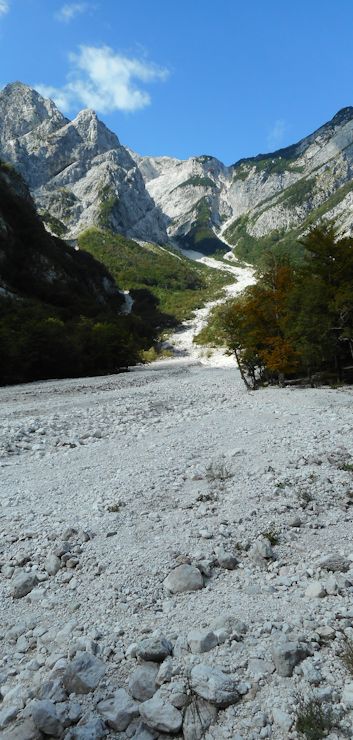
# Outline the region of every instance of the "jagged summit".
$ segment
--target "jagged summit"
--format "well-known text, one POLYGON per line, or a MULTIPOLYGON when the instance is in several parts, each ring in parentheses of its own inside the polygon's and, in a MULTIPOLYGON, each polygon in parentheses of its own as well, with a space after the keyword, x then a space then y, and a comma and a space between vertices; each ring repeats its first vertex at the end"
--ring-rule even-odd
POLYGON ((84 109, 71 121, 62 115, 53 102, 42 97, 39 93, 29 86, 17 82, 9 84, 0 94, 0 155, 4 160, 12 163, 28 183, 41 213, 49 227, 61 236, 72 238, 89 226, 95 225, 112 228, 128 236, 156 241, 166 241, 167 237, 163 218, 147 191, 140 172, 127 150, 121 145, 117 136, 107 128, 92 109, 84 109))
POLYGON ((50 122, 50 130, 64 124, 67 120, 60 112, 53 101, 44 98, 34 89, 20 82, 16 81, 7 85, 0 93, 0 118, 1 122, 0 131, 0 142, 5 147, 11 140, 25 135, 45 122, 50 122))

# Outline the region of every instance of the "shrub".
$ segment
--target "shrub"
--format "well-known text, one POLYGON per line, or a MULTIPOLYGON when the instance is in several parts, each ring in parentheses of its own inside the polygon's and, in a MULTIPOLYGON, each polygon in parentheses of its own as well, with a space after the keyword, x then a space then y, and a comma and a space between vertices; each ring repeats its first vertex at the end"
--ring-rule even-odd
POLYGON ((343 651, 341 655, 341 659, 345 667, 349 673, 353 675, 353 642, 347 638, 346 638, 343 645, 343 651))
POLYGON ((296 729, 299 734, 307 740, 320 740, 326 737, 332 728, 333 722, 332 709, 330 705, 323 704, 322 701, 314 697, 307 699, 300 697, 298 702, 296 720, 296 729))
POLYGON ((265 538, 269 541, 272 546, 278 545, 279 543, 279 534, 275 529, 271 529, 269 530, 261 533, 261 536, 265 538))
POLYGON ((234 473, 230 470, 225 461, 220 460, 211 463, 207 466, 206 471, 206 480, 209 482, 221 481, 225 481, 233 477, 234 473))

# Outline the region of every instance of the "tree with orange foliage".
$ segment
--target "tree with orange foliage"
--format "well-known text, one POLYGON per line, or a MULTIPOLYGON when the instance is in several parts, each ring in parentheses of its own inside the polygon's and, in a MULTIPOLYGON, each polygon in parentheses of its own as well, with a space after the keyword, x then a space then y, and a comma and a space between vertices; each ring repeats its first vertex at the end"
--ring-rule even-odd
POLYGON ((280 381, 284 374, 292 373, 298 365, 297 354, 294 347, 286 335, 287 311, 286 303, 288 294, 291 289, 294 277, 293 269, 289 265, 272 261, 266 271, 255 285, 251 286, 237 299, 227 305, 223 314, 223 325, 228 346, 235 354, 242 377, 248 388, 257 388, 259 382, 276 380, 280 381))

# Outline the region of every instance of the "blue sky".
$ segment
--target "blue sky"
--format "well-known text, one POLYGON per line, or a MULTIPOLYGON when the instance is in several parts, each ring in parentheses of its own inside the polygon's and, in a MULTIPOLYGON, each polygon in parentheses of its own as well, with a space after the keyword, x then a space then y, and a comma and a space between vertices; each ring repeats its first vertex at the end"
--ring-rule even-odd
POLYGON ((0 0, 0 53, 1 85, 17 79, 42 89, 56 99, 70 118, 84 107, 93 107, 110 128, 117 133, 121 141, 142 154, 169 155, 183 158, 196 154, 212 154, 229 164, 244 156, 249 156, 293 143, 325 122, 341 108, 353 104, 353 3, 348 0, 233 0, 28 0, 0 0))

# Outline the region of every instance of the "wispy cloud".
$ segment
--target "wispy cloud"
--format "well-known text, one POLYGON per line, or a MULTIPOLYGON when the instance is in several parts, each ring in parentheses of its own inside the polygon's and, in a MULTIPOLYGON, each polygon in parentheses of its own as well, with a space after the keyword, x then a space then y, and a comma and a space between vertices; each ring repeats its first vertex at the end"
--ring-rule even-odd
POLYGON ((267 144, 270 149, 275 149, 280 147, 283 142, 285 135, 287 131, 287 125, 284 119, 277 119, 268 134, 267 139, 267 144))
POLYGON ((89 3, 85 2, 78 2, 76 3, 68 3, 63 5, 55 14, 55 19, 61 22, 68 23, 75 18, 75 17, 84 13, 93 7, 89 3))
POLYGON ((36 89, 42 94, 52 98, 65 113, 82 106, 92 108, 101 113, 107 113, 117 110, 131 112, 144 108, 151 103, 150 93, 141 86, 157 81, 165 81, 169 73, 167 69, 160 67, 146 59, 130 58, 115 52, 108 46, 99 47, 79 46, 79 53, 70 53, 69 60, 71 65, 66 84, 60 88, 44 85, 36 85, 36 89))
POLYGON ((8 13, 10 9, 10 5, 8 1, 9 0, 0 0, 0 17, 8 13))

